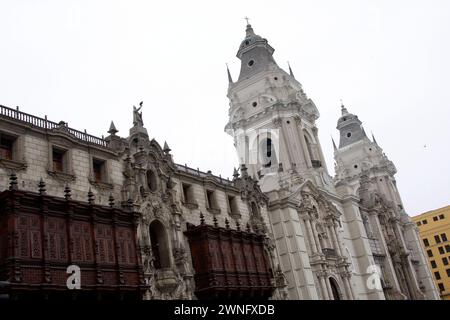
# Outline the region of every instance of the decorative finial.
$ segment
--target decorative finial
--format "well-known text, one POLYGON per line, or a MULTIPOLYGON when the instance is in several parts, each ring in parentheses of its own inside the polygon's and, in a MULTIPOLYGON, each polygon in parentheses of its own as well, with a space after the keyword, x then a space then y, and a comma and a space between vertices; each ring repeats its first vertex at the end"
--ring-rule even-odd
POLYGON ((42 177, 41 176, 38 186, 38 191, 40 195, 42 195, 46 194, 46 185, 42 177))
POLYGON ((246 22, 247 20, 246 31, 246 37, 250 37, 255 35, 255 34, 252 27, 249 22, 249 18, 247 17, 245 17, 246 22))
POLYGON ((228 79, 229 83, 233 83, 232 77, 227 63, 226 62, 227 71, 228 79))
POLYGON ((348 114, 348 111, 344 105, 342 101, 342 99, 340 99, 341 105, 341 109, 342 115, 344 115, 348 114))
POLYGON ((202 212, 200 212, 200 223, 201 225, 205 225, 205 221, 204 216, 202 212))
POLYGON ((170 153, 171 150, 166 141, 164 143, 163 152, 167 154, 170 153))
POLYGON ((92 192, 91 188, 89 188, 88 195, 88 203, 90 204, 94 204, 95 197, 93 192, 92 192))
POLYGON ((214 227, 218 227, 218 221, 216 217, 217 216, 214 216, 213 221, 214 227))
POLYGON ((111 135, 115 135, 118 131, 115 126, 113 121, 111 121, 110 127, 108 131, 109 134, 111 135))
POLYGON ((68 183, 65 184, 64 193, 64 197, 66 200, 70 200, 71 198, 71 191, 70 187, 68 183))
POLYGON ((13 191, 14 190, 18 190, 18 186, 16 173, 14 171, 12 172, 11 172, 9 180, 10 180, 10 183, 9 190, 13 191))
POLYGON ((226 229, 229 229, 230 228, 230 224, 228 219, 226 217, 225 219, 225 225, 226 229))
POLYGON ((114 197, 112 193, 111 192, 108 199, 109 205, 110 207, 114 207, 115 201, 114 197))
POLYGON ((295 78, 295 77, 291 68, 289 61, 287 61, 289 70, 291 76, 295 78))

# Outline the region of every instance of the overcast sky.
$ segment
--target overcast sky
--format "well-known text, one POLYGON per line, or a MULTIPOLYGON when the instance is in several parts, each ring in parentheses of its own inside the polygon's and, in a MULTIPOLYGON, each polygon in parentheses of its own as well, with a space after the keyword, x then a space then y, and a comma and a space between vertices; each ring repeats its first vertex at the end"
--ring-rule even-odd
POLYGON ((162 145, 166 139, 177 162, 229 177, 238 161, 232 139, 223 131, 228 117, 227 81, 225 63, 229 64, 233 77, 237 78, 240 65, 235 53, 245 34, 245 16, 249 16, 255 32, 266 38, 275 49, 274 58, 285 69, 289 59, 297 80, 301 82, 306 93, 315 103, 321 114, 318 122, 319 134, 330 172, 334 176, 331 134, 338 141, 336 123, 340 113, 339 100, 343 100, 349 111, 358 115, 368 134, 373 131, 379 144, 398 169, 397 181, 407 212, 413 215, 450 204, 450 0, 410 1, 315 0, 307 1, 129 1, 48 1, 0 0, 0 104, 11 107, 20 106, 22 111, 55 121, 66 120, 71 127, 100 136, 105 135, 112 119, 121 135, 126 137, 132 124, 132 105, 144 101, 143 118, 150 135, 162 145))

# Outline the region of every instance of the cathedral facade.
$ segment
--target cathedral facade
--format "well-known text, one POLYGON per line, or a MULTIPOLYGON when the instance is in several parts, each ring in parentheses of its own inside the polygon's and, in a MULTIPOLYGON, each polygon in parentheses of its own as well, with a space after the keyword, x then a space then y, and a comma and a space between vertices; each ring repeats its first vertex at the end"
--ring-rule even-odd
POLYGON ((143 299, 204 299, 216 297, 239 297, 244 298, 350 300, 363 299, 439 299, 420 245, 416 227, 404 211, 394 176, 396 169, 377 143, 367 137, 357 116, 349 113, 343 105, 337 128, 340 132, 339 148, 335 146, 336 175, 333 179, 328 173, 315 122, 319 116, 318 109, 306 95, 290 69, 288 74, 278 66, 273 57, 274 49, 247 24, 246 36, 236 53, 242 64, 239 79, 234 82, 228 70, 230 110, 226 132, 233 136, 240 162, 231 180, 174 162, 169 146, 151 139, 144 124, 141 106, 133 109, 133 124, 126 137, 121 137, 112 122, 107 137, 99 138, 71 128, 63 120, 59 123, 0 106, 0 278, 15 296, 35 290, 38 283, 49 292, 67 289, 61 278, 67 264, 79 264, 82 274, 93 273, 86 288, 81 280, 81 290, 90 290, 94 295, 104 296, 114 288, 127 288, 143 299))
POLYGON ((246 36, 240 45, 237 56, 242 62, 238 79, 234 82, 228 70, 229 85, 228 96, 230 102, 229 121, 225 129, 234 139, 240 163, 246 163, 250 175, 258 180, 261 190, 269 197, 268 214, 282 270, 287 279, 288 298, 293 299, 437 299, 438 295, 420 245, 416 227, 404 210, 395 182, 396 169, 376 142, 368 139, 357 116, 351 114, 342 105, 342 116, 338 121, 337 128, 340 133, 339 148, 335 147, 336 175, 333 179, 328 172, 319 139, 315 122, 319 116, 319 112, 313 101, 307 96, 290 68, 288 73, 279 67, 273 57, 274 50, 265 39, 255 33, 251 25, 247 25, 246 36), (379 275, 379 283, 375 283, 373 274, 379 275))

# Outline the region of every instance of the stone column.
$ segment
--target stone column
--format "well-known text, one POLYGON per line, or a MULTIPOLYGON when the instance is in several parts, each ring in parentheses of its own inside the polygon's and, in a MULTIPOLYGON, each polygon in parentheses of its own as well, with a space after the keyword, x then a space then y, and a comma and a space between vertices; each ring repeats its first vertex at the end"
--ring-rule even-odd
POLYGON ((326 300, 331 300, 327 287, 325 277, 326 277, 324 273, 322 271, 318 273, 318 278, 319 276, 321 286, 321 290, 323 294, 323 299, 326 300))
POLYGON ((311 249, 313 253, 317 253, 318 251, 318 247, 314 237, 309 216, 306 216, 304 220, 307 228, 307 233, 310 245, 311 245, 311 249))
POLYGON ((354 300, 354 297, 351 284, 350 282, 350 278, 351 274, 347 271, 342 275, 342 278, 344 286, 348 300, 354 300))
POLYGON ((322 250, 319 239, 317 234, 318 233, 313 230, 315 229, 312 229, 313 235, 317 246, 317 250, 320 254, 322 251, 322 250))
POLYGON ((327 226, 329 233, 333 243, 334 248, 339 256, 343 256, 341 250, 339 243, 337 239, 336 232, 333 224, 327 226))
POLYGON ((396 290, 400 292, 402 291, 400 287, 399 281, 397 277, 394 265, 391 257, 388 251, 386 240, 384 237, 384 234, 380 224, 377 211, 372 210, 368 212, 369 214, 369 219, 373 232, 382 248, 383 252, 386 256, 385 261, 385 267, 386 271, 384 280, 389 282, 394 288, 396 290))

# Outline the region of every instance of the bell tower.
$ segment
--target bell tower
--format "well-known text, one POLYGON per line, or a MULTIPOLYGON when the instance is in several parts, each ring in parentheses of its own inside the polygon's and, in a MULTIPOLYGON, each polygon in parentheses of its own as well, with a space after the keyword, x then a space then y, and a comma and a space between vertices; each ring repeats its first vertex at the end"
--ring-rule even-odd
POLYGON ((318 131, 315 122, 319 118, 319 113, 313 101, 306 96, 299 81, 297 81, 290 67, 288 73, 279 67, 273 56, 274 50, 265 39, 255 33, 251 25, 247 24, 245 37, 238 48, 237 57, 242 61, 238 81, 234 82, 228 69, 229 86, 228 90, 229 106, 229 121, 225 128, 226 132, 233 136, 240 163, 246 165, 251 176, 259 180, 262 190, 266 192, 279 189, 283 183, 301 176, 315 181, 318 185, 331 184, 331 180, 327 172, 325 161, 318 137, 318 131))

